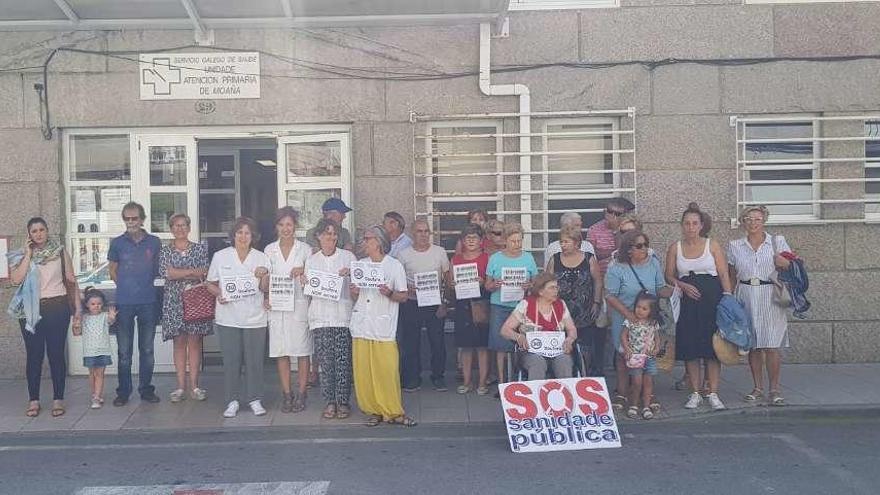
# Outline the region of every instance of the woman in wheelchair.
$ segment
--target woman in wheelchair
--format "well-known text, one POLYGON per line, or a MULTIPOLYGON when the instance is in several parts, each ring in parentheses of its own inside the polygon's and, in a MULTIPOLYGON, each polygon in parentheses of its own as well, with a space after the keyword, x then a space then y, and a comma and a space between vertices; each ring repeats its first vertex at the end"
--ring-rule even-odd
POLYGON ((501 336, 515 342, 520 350, 524 351, 520 364, 527 372, 530 380, 545 379, 549 365, 556 378, 572 378, 573 366, 572 353, 577 334, 576 328, 565 302, 558 295, 559 289, 556 276, 552 273, 545 272, 533 279, 533 284, 529 295, 519 303, 501 329, 501 336), (552 332, 555 334, 533 335, 526 335, 532 332, 552 332))

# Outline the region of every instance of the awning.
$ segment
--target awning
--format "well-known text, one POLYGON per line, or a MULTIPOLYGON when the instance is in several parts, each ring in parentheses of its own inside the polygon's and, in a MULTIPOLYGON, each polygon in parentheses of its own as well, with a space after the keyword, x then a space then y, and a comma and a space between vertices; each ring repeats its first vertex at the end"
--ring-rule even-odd
POLYGON ((509 0, 162 0, 0 0, 0 30, 104 30, 127 29, 194 29, 198 31, 231 28, 274 28, 297 27, 407 25, 485 22, 494 20, 507 11, 509 0))

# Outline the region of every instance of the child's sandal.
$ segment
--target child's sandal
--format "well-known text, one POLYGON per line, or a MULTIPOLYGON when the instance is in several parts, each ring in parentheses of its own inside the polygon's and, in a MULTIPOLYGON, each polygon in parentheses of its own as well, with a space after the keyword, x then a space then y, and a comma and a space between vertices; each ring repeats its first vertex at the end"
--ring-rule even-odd
POLYGON ((639 415, 638 407, 634 406, 630 406, 628 409, 626 414, 628 418, 633 419, 637 419, 639 415))
POLYGON ((654 413, 651 409, 650 407, 646 407, 642 409, 641 415, 642 419, 646 420, 650 420, 654 417, 654 413))

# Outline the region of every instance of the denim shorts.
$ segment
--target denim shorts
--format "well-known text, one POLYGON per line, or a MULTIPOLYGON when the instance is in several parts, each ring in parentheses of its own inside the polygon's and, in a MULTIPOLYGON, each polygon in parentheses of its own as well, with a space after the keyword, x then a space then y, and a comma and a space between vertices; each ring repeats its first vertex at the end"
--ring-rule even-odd
POLYGON ((658 374, 658 370, 655 357, 648 357, 645 362, 644 368, 628 369, 629 376, 639 376, 643 374, 654 376, 658 374))
POLYGON ((511 353, 515 351, 514 342, 506 339, 500 333, 503 325, 515 308, 494 304, 490 304, 490 319, 488 345, 489 349, 494 351, 511 353))
POLYGON ((100 368, 108 366, 112 364, 112 360, 111 356, 107 355, 101 355, 97 356, 83 356, 83 366, 87 368, 100 368))

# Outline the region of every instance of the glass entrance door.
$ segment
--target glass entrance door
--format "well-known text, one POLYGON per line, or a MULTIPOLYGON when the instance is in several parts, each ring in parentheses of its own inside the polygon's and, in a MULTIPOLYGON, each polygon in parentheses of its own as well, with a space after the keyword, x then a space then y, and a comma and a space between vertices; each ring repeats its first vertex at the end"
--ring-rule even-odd
POLYGON ((172 238, 169 223, 170 217, 177 213, 186 213, 191 219, 191 239, 198 241, 200 233, 198 206, 198 190, 197 149, 195 139, 191 136, 138 136, 137 140, 138 166, 134 178, 135 187, 132 193, 132 197, 143 204, 147 214, 145 229, 165 240, 172 238))
MULTIPOLYGON (((307 230, 313 227, 322 216, 321 207, 324 201, 331 197, 338 197, 350 205, 350 135, 342 133, 294 136, 278 138, 277 170, 278 186, 278 206, 291 206, 300 212, 300 223, 297 235, 303 238, 307 230)), ((345 223, 347 228, 351 229, 350 218, 345 223)))

